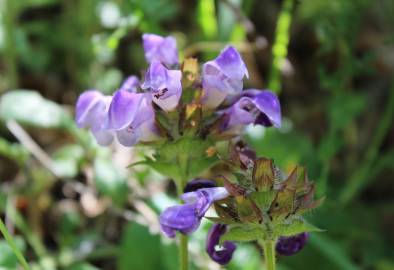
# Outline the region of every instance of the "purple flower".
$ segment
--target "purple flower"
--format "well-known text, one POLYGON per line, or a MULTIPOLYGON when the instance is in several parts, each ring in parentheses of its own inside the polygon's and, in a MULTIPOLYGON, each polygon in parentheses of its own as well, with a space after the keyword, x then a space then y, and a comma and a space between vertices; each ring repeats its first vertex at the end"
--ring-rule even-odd
POLYGON ((226 117, 221 128, 225 133, 238 133, 243 130, 244 127, 249 124, 262 125, 267 127, 272 126, 277 127, 281 127, 281 113, 280 104, 277 96, 273 93, 267 90, 263 91, 254 89, 245 91, 231 107, 221 112, 226 117))
POLYGON ((118 140, 123 146, 132 146, 141 141, 150 141, 155 140, 158 136, 158 132, 155 123, 155 116, 150 97, 148 94, 140 93, 136 93, 120 90, 115 93, 109 108, 108 116, 106 125, 109 130, 114 130, 118 140))
POLYGON ((194 232, 199 226, 202 218, 211 205, 216 201, 226 198, 229 194, 224 187, 214 187, 212 188, 205 188, 197 190, 198 191, 184 193, 181 198, 186 204, 180 205, 172 206, 164 210, 159 219, 162 232, 167 236, 171 238, 175 237, 175 232, 178 231, 184 234, 188 234, 194 232))
POLYGON ((159 61, 165 65, 171 66, 179 63, 178 57, 178 53, 177 46, 175 38, 171 36, 165 37, 153 34, 143 34, 143 44, 145 55, 146 60, 150 63, 155 60, 159 61))
POLYGON ((137 93, 137 88, 139 87, 140 83, 138 77, 137 77, 133 75, 131 76, 130 76, 124 81, 119 90, 122 90, 130 92, 137 93))
POLYGON ((95 90, 88 90, 80 95, 77 101, 76 108, 76 123, 79 128, 89 128, 99 144, 104 146, 110 144, 113 140, 113 133, 105 129, 105 125, 104 125, 110 102, 111 102, 111 96, 105 96, 99 92, 95 90))
POLYGON ((236 245, 230 241, 226 241, 219 247, 217 247, 219 244, 221 236, 226 233, 227 225, 219 224, 214 224, 209 231, 206 244, 206 250, 211 259, 218 263, 222 265, 228 264, 232 258, 233 253, 236 249, 236 245))
POLYGON ((220 54, 217 58, 204 64, 202 73, 203 81, 202 79, 203 92, 202 103, 205 108, 214 108, 221 104, 228 95, 235 95, 241 93, 243 86, 243 76, 249 77, 246 66, 237 50, 231 46, 227 46, 220 54))
POLYGON ((165 111, 169 111, 173 110, 177 106, 182 93, 181 76, 182 76, 181 71, 177 70, 169 70, 165 67, 158 61, 154 60, 151 64, 145 75, 145 82, 140 86, 144 89, 149 89, 152 96, 153 101, 160 107, 165 111))
POLYGON ((280 237, 276 245, 276 250, 279 255, 288 256, 294 255, 295 254, 300 251, 304 247, 309 236, 309 234, 305 232, 303 233, 289 237, 280 237))

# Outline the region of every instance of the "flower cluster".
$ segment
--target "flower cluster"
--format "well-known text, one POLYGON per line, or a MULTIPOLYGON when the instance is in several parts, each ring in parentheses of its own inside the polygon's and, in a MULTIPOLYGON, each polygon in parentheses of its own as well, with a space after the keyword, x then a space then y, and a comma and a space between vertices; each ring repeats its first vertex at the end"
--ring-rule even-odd
POLYGON ((121 144, 127 147, 147 143, 154 147, 156 153, 142 162, 175 180, 178 190, 184 203, 167 208, 160 216, 161 231, 170 238, 176 237, 176 233, 189 234, 197 230, 208 209, 213 205, 218 217, 207 217, 215 223, 209 232, 206 247, 207 252, 212 259, 220 264, 226 264, 231 260, 237 241, 275 241, 277 253, 283 255, 291 255, 302 249, 308 236, 307 232, 317 229, 300 217, 303 213, 317 206, 319 201, 313 201, 314 185, 308 180, 304 170, 298 166, 286 179, 270 159, 257 158, 255 152, 241 144, 233 145, 228 156, 222 157, 213 150, 216 142, 222 140, 232 141, 243 133, 245 127, 251 124, 269 127, 281 127, 281 112, 279 100, 275 94, 267 90, 249 89, 243 90, 243 79, 249 77, 248 70, 238 51, 232 46, 225 47, 216 58, 203 64, 200 74, 198 62, 194 59, 179 60, 176 41, 173 37, 163 37, 153 34, 143 34, 143 45, 146 59, 149 65, 143 76, 142 83, 137 76, 129 76, 112 96, 106 96, 96 90, 90 90, 81 94, 76 104, 76 122, 79 127, 89 128, 99 145, 110 145, 115 139, 121 144), (201 172, 211 167, 217 161, 223 161, 232 176, 231 180, 223 177, 213 180, 197 178, 187 184, 185 181, 199 176, 201 172))
POLYGON ((81 94, 76 104, 76 121, 78 126, 89 128, 100 145, 110 145, 115 137, 122 145, 129 147, 137 144, 158 141, 173 141, 185 134, 200 138, 212 137, 216 140, 238 136, 247 125, 254 124, 279 127, 281 123, 281 115, 280 106, 277 96, 271 92, 252 89, 243 91, 243 79, 248 76, 247 68, 240 55, 234 47, 228 46, 213 60, 203 64, 202 74, 198 74, 198 63, 193 59, 186 59, 180 66, 176 41, 173 37, 163 37, 153 34, 143 34, 143 44, 146 59, 149 64, 142 82, 135 76, 130 76, 112 96, 106 96, 95 90, 90 90, 81 94))
POLYGON ((228 162, 229 168, 234 174, 232 180, 222 177, 216 181, 204 179, 196 179, 189 182, 187 190, 181 197, 187 204, 169 207, 160 215, 160 222, 163 233, 170 237, 175 237, 174 230, 184 234, 189 234, 197 229, 202 218, 210 206, 214 205, 218 217, 206 217, 216 223, 209 231, 206 248, 207 252, 212 259, 220 264, 227 264, 231 259, 232 255, 236 248, 235 241, 276 241, 276 250, 279 255, 288 256, 295 254, 304 247, 310 231, 318 231, 318 229, 308 223, 302 218, 302 214, 318 206, 322 200, 314 201, 314 184, 308 180, 305 170, 297 166, 288 177, 284 177, 282 172, 273 164, 272 160, 264 158, 256 158, 256 154, 239 142, 230 152, 228 162), (224 187, 216 187, 216 183, 221 183, 224 187))

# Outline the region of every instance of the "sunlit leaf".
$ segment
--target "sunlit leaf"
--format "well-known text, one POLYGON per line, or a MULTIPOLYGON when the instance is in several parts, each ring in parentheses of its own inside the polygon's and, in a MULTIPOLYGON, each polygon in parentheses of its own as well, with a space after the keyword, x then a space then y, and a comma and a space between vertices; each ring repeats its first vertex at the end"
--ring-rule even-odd
POLYGON ((265 233, 262 229, 257 226, 251 225, 247 226, 238 226, 230 228, 228 232, 227 232, 222 236, 220 241, 223 242, 227 240, 232 241, 244 242, 248 242, 260 239, 264 239, 265 235, 265 233))
POLYGON ((67 145, 57 150, 53 155, 54 166, 59 176, 69 178, 75 177, 79 171, 79 164, 84 157, 84 150, 81 146, 76 144, 67 145))
POLYGON ((118 204, 122 204, 126 201, 128 192, 127 179, 126 175, 118 168, 116 166, 110 158, 101 157, 97 157, 94 163, 94 177, 97 188, 101 193, 110 197, 114 202, 118 204))
POLYGON ((160 240, 159 236, 155 236, 150 234, 147 228, 138 224, 134 223, 129 223, 124 232, 121 239, 120 253, 118 259, 118 270, 143 269, 163 269, 160 263, 160 240))
POLYGON ((320 232, 324 230, 322 230, 309 223, 305 220, 301 218, 299 218, 289 222, 289 224, 282 224, 275 226, 275 229, 274 234, 278 236, 293 236, 299 234, 303 232, 320 232))
POLYGON ((50 128, 64 128, 71 120, 71 118, 61 106, 52 101, 45 99, 38 93, 34 91, 24 90, 14 90, 9 92, 8 92, 1 97, 0 104, 0 118, 4 121, 13 120, 20 123, 37 127, 50 128))

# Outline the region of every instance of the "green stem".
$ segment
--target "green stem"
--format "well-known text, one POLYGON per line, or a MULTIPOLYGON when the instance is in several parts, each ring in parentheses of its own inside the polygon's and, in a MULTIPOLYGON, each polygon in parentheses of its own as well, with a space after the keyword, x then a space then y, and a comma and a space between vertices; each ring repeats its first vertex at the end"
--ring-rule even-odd
POLYGON ((276 241, 274 240, 264 240, 266 241, 261 241, 260 244, 262 247, 264 252, 265 266, 265 270, 275 270, 276 268, 275 249, 276 241))
MULTIPOLYGON (((189 265, 188 260, 188 239, 187 235, 181 234, 179 234, 179 247, 178 245, 179 251, 179 269, 182 270, 187 270, 189 265)), ((177 192, 179 198, 183 193, 183 186, 182 181, 177 181, 176 185, 177 187, 177 192)))
POLYGON ((179 237, 180 237, 179 248, 179 263, 180 261, 179 269, 182 270, 187 270, 188 268, 188 239, 186 235, 180 234, 179 237))
POLYGON ((6 213, 15 224, 16 227, 24 237, 27 241, 30 246, 37 256, 38 258, 42 258, 46 257, 48 253, 45 247, 40 239, 37 234, 32 231, 26 222, 21 215, 11 203, 7 203, 6 209, 6 213))
POLYGON ((390 90, 390 95, 388 99, 387 105, 383 114, 370 143, 364 158, 359 167, 360 169, 356 170, 350 178, 347 184, 342 191, 339 197, 339 202, 344 206, 351 202, 368 183, 370 173, 373 168, 374 163, 379 155, 379 150, 392 124, 394 116, 394 86, 392 86, 390 90))
MULTIPOLYGON (((15 31, 14 27, 15 13, 16 8, 15 5, 15 1, 4 1, 2 11, 3 19, 4 29, 5 51, 4 60, 5 60, 8 83, 8 88, 12 89, 18 87, 18 75, 16 61, 15 41, 14 37, 15 31)), ((0 0, 0 8, 2 6, 0 0)))
POLYGON ((18 260, 25 270, 30 270, 30 268, 26 260, 16 245, 15 241, 14 240, 9 232, 6 227, 2 220, 0 218, 0 230, 4 237, 7 242, 12 249, 14 253, 18 260))
POLYGON ((280 94, 281 88, 281 75, 280 73, 283 62, 287 55, 290 31, 290 26, 292 18, 292 9, 294 4, 294 0, 285 0, 281 9, 277 23, 275 35, 275 40, 274 44, 272 48, 272 64, 269 77, 268 84, 268 89, 280 94))

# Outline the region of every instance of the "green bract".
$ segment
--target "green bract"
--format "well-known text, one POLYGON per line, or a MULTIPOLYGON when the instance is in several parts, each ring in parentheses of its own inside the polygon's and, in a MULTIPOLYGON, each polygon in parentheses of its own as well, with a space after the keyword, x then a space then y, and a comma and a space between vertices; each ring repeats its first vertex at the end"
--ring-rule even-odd
POLYGON ((215 222, 229 225, 229 231, 222 237, 221 241, 229 240, 234 241, 257 241, 261 242, 272 240, 276 241, 279 237, 296 235, 303 232, 321 231, 320 229, 308 223, 302 216, 302 215, 315 208, 322 202, 322 199, 314 200, 314 196, 315 186, 313 182, 309 181, 304 167, 296 167, 286 179, 274 164, 272 160, 265 158, 250 159, 246 167, 242 168, 242 158, 236 159, 236 155, 232 154, 232 159, 229 163, 230 169, 235 172, 231 180, 223 177, 224 185, 232 196, 224 200, 215 203, 215 207, 218 217, 208 218, 215 222))

